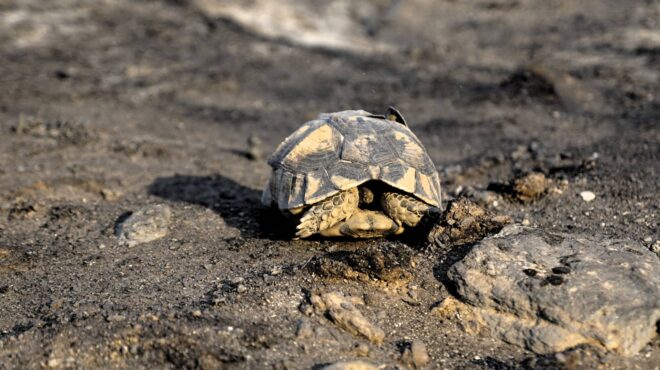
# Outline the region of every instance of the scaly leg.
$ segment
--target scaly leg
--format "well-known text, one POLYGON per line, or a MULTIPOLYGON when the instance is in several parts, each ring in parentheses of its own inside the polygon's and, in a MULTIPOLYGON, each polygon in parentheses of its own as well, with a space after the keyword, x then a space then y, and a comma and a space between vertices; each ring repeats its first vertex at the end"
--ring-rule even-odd
POLYGON ((399 225, 404 224, 408 226, 413 227, 418 224, 421 219, 429 210, 430 206, 419 200, 411 196, 399 193, 391 192, 386 192, 382 194, 381 205, 385 213, 399 225))
POLYGON ((305 238, 330 228, 336 224, 350 217, 358 208, 359 198, 359 194, 357 188, 352 188, 337 194, 310 207, 303 215, 297 227, 296 237, 301 238, 305 238))

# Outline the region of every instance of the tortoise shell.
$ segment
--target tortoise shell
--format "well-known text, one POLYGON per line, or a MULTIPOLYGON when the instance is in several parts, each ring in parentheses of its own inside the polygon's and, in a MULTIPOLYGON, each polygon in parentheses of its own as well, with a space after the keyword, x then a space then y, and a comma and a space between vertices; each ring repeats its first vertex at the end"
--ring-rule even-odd
POLYGON ((305 123, 279 145, 268 161, 273 170, 271 177, 263 193, 262 202, 266 205, 276 204, 282 211, 316 203, 344 190, 356 187, 368 181, 379 180, 401 191, 414 196, 431 206, 440 207, 441 196, 439 177, 434 165, 420 141, 404 123, 401 116, 395 111, 401 123, 361 110, 321 114, 317 119, 305 123))

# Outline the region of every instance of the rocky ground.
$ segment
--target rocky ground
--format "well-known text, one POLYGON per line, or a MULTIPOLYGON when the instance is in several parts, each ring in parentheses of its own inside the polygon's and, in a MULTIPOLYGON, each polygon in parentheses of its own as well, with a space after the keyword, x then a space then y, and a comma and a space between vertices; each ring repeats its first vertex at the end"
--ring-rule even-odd
POLYGON ((660 362, 658 274, 660 245, 658 189, 660 185, 660 4, 656 1, 485 1, 281 1, 158 1, 8 0, 0 3, 0 358, 0 368, 233 368, 318 369, 327 364, 358 359, 389 367, 468 369, 588 368, 657 369, 660 362), (292 240, 288 225, 258 202, 270 171, 264 159, 288 133, 319 113, 358 108, 381 114, 390 104, 399 108, 428 150, 441 175, 445 205, 459 197, 431 227, 397 240, 292 240), (554 330, 583 344, 565 348, 554 342, 532 342, 549 332, 507 331, 521 322, 554 330), (535 230, 525 248, 508 238, 479 240, 500 230, 509 221, 535 230), (549 253, 538 259, 509 259, 512 254, 531 256, 564 247, 589 257, 582 260, 549 253), (598 327, 623 323, 636 333, 600 333, 598 327), (502 298, 501 286, 511 286, 517 299, 502 298), (527 296, 539 311, 515 304, 527 296), (586 289, 586 295, 562 296, 573 289, 586 289), (584 315, 595 304, 602 318, 584 315), (478 271, 481 283, 470 282, 469 271, 478 271))

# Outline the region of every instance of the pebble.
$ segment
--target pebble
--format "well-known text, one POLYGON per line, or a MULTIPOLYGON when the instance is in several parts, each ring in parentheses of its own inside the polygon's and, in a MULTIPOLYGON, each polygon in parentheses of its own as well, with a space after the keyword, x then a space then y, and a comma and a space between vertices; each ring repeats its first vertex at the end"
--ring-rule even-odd
POLYGON ((243 293, 247 291, 247 287, 245 285, 241 284, 239 284, 236 289, 237 292, 239 293, 243 293))
POLYGON ((57 358, 52 358, 48 360, 47 365, 48 367, 53 368, 58 367, 60 366, 62 362, 61 359, 57 358))
POLYGON ((379 298, 375 293, 365 293, 363 297, 363 299, 365 303, 365 305, 370 306, 377 306, 381 300, 379 298))
POLYGON ((345 297, 341 292, 331 292, 318 295, 313 295, 310 300, 316 312, 322 313, 331 319, 333 323, 343 330, 355 335, 361 335, 376 344, 382 344, 385 335, 384 331, 367 320, 362 314, 354 305, 360 303, 361 299, 355 299, 355 297, 345 297))
POLYGON ((306 320, 299 320, 297 325, 296 332, 296 339, 300 340, 303 339, 311 337, 313 334, 313 332, 311 324, 306 320))
POLYGON ((325 366, 320 369, 324 370, 377 370, 381 367, 370 362, 359 360, 353 361, 344 361, 338 362, 325 366))
POLYGON ((107 321, 110 322, 118 322, 123 321, 127 318, 125 316, 117 314, 113 315, 111 315, 107 317, 107 321))
POLYGON ((304 303, 299 306, 299 308, 300 312, 305 315, 310 316, 314 313, 314 311, 312 305, 304 303))
POLYGON ((253 160, 259 160, 264 156, 261 149, 262 145, 262 141, 258 136, 254 135, 250 135, 247 140, 248 149, 246 153, 247 158, 253 160))
POLYGON ((596 196, 593 192, 589 191, 584 191, 579 194, 582 199, 586 202, 590 202, 594 200, 596 197, 596 196))
POLYGON ((369 355, 370 349, 368 345, 364 343, 356 343, 354 347, 355 352, 358 356, 365 357, 369 355))
POLYGON ((110 202, 114 202, 121 198, 124 195, 121 191, 109 189, 101 189, 100 193, 104 199, 110 202))
POLYGON ((655 253, 659 258, 660 256, 660 241, 659 239, 650 246, 650 250, 655 253))
POLYGON ((117 225, 116 230, 116 235, 120 244, 125 245, 129 247, 159 239, 167 235, 172 213, 170 208, 166 205, 154 205, 144 207, 134 212, 127 218, 117 225))
POLYGON ((524 202, 530 201, 540 197, 546 193, 551 183, 551 180, 547 179, 543 173, 535 172, 534 173, 530 173, 522 177, 515 180, 513 184, 513 191, 518 199, 524 202))
POLYGON ((418 340, 413 340, 404 350, 401 357, 401 361, 415 368, 416 369, 420 369, 427 365, 430 361, 430 360, 426 347, 424 343, 418 340))

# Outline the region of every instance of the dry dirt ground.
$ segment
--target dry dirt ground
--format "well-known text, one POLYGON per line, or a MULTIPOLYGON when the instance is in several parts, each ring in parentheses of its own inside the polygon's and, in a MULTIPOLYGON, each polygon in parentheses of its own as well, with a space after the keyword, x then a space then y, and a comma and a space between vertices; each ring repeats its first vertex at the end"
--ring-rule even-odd
MULTIPOLYGON (((459 253, 412 237, 401 240, 293 240, 285 222, 259 204, 260 192, 270 172, 264 159, 252 160, 245 155, 249 136, 259 136, 265 155, 300 124, 320 113, 361 107, 377 114, 396 104, 427 148, 441 175, 445 202, 466 189, 474 194, 496 194, 518 175, 535 170, 561 185, 562 190, 525 203, 504 195, 484 203, 494 211, 543 229, 630 238, 650 247, 660 239, 658 212, 660 176, 660 3, 654 0, 610 1, 402 1, 395 10, 388 1, 372 1, 380 16, 355 16, 342 43, 307 42, 294 35, 273 34, 205 1, 160 1, 4 0, 0 8, 0 368, 317 368, 323 364, 363 356, 377 363, 400 366, 401 351, 411 339, 425 343, 432 361, 428 368, 467 369, 583 368, 657 369, 660 362, 660 341, 653 340, 636 356, 622 358, 583 348, 558 355, 540 356, 481 334, 469 335, 462 330, 460 319, 441 321, 431 309, 450 294, 442 282, 443 272, 459 253), (325 318, 304 309, 311 293, 337 291, 364 299, 363 315, 384 330, 385 341, 377 346, 338 328, 325 318), (168 236, 129 248, 118 244, 114 227, 129 213, 151 204, 167 204, 173 211, 168 236), (323 268, 325 260, 359 272, 352 278, 323 268), (406 265, 406 272, 393 277, 385 270, 406 265), (591 190, 597 198, 587 203, 577 194, 591 190), (371 261, 387 261, 377 272, 371 261)), ((340 21, 323 23, 329 30, 340 21)), ((310 15, 305 22, 321 21, 310 15)))

